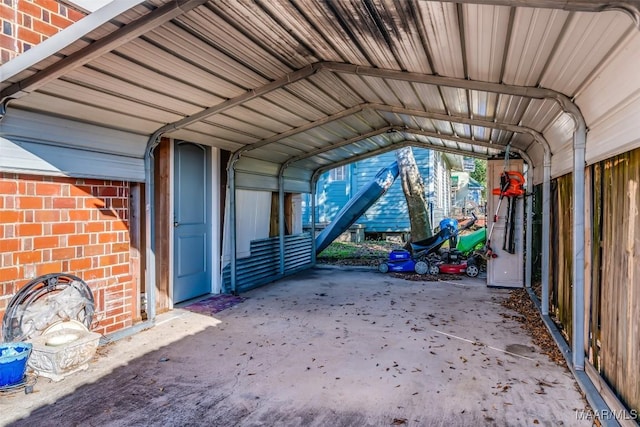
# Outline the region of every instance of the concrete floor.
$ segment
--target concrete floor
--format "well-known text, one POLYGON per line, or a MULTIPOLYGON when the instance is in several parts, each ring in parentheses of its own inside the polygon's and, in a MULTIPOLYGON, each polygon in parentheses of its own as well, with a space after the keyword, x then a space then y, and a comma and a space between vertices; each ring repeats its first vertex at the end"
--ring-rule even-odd
POLYGON ((395 425, 426 426, 525 426, 592 425, 577 419, 586 406, 570 373, 543 356, 500 301, 508 295, 508 290, 487 288, 482 280, 467 279, 459 282, 413 282, 378 273, 369 268, 322 266, 245 294, 247 300, 212 317, 177 309, 158 318, 158 326, 100 349, 100 354, 88 369, 55 383, 41 377, 32 394, 17 393, 0 395, 0 421, 3 425, 172 426, 384 426, 395 425))

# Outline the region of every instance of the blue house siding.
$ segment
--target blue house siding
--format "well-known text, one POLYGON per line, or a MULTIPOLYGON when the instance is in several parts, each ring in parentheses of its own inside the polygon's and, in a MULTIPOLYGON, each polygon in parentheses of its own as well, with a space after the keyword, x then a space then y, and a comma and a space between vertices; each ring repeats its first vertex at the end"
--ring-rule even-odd
MULTIPOLYGON (((316 203, 317 223, 330 222, 351 197, 360 188, 371 181, 379 170, 387 166, 396 160, 395 152, 390 152, 348 165, 344 167, 344 180, 336 180, 331 177, 332 173, 328 172, 322 175, 318 182, 316 203)), ((410 232, 410 224, 406 202, 399 177, 385 194, 360 217, 356 223, 366 225, 365 231, 369 233, 374 232, 410 232)), ((434 216, 432 226, 436 225, 442 217, 444 212, 448 213, 449 206, 448 195, 443 197, 447 200, 443 203, 437 195, 448 189, 448 179, 442 183, 442 175, 435 172, 445 170, 443 165, 436 166, 436 162, 440 161, 441 154, 427 149, 413 148, 414 156, 424 182, 427 199, 434 211, 434 216)), ((310 195, 306 193, 303 197, 303 224, 311 224, 310 205, 310 195)))

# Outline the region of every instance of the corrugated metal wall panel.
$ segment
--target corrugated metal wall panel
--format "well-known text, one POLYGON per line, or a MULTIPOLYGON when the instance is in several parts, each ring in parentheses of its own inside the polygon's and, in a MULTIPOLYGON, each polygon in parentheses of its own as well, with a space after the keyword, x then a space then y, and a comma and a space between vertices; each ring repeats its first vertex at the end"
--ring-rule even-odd
POLYGON ((119 155, 93 152, 76 148, 56 146, 30 142, 12 140, 0 137, 0 172, 7 172, 82 178, 110 179, 124 181, 145 182, 144 163, 143 159, 119 155))
MULTIPOLYGON (((274 281, 282 277, 279 273, 280 258, 279 253, 279 237, 251 241, 251 255, 237 260, 236 269, 236 288, 238 292, 244 292, 274 281)), ((311 261, 312 241, 310 233, 285 236, 285 276, 312 266, 311 261)), ((222 277, 223 292, 230 292, 230 266, 226 265, 223 270, 222 277)))
POLYGON ((11 108, 0 123, 0 135, 9 138, 19 135, 21 140, 39 142, 47 144, 74 147, 91 151, 125 155, 126 156, 143 158, 148 136, 116 130, 32 112, 11 108))

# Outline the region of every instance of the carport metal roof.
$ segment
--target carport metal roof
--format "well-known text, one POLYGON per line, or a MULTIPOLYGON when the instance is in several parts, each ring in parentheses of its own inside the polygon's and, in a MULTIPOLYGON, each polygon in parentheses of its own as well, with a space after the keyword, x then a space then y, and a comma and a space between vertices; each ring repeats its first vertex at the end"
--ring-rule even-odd
MULTIPOLYGON (((544 181, 544 234, 549 235, 549 177, 574 171, 574 296, 579 303, 584 271, 584 165, 639 146, 640 81, 635 75, 638 63, 640 9, 638 1, 605 2, 593 0, 465 0, 461 1, 387 0, 282 1, 249 0, 123 0, 114 2, 0 67, 2 115, 14 108, 94 124, 131 135, 130 146, 122 149, 147 160, 161 135, 234 151, 230 179, 238 172, 238 186, 308 192, 315 171, 412 142, 483 158, 501 152, 507 145, 523 154, 535 170, 544 165, 544 174, 535 173, 535 182, 544 181)), ((576 330, 581 329, 581 316, 574 316, 576 330)), ((548 277, 548 265, 543 265, 543 277, 548 277)), ((543 249, 543 259, 548 260, 548 247, 543 249)), ((573 348, 582 349, 577 337, 573 348)))
MULTIPOLYGON (((288 164, 291 180, 309 181, 310 172, 354 156, 382 150, 405 137, 385 130, 396 129, 437 147, 478 156, 492 156, 508 145, 529 153, 535 166, 542 164, 543 150, 522 127, 545 134, 553 154, 570 150, 574 122, 557 99, 558 94, 579 102, 585 95, 623 45, 637 34, 638 2, 561 1, 483 1, 451 2, 395 0, 333 1, 276 1, 128 0, 113 3, 1 67, 1 97, 13 107, 59 116, 142 135, 163 135, 243 153, 238 169, 271 175, 277 165, 288 164), (614 8, 628 12, 591 13, 614 8)), ((553 175, 570 172, 571 162, 557 162, 553 175)), ((143 157, 145 148, 139 145, 130 149, 143 157)))

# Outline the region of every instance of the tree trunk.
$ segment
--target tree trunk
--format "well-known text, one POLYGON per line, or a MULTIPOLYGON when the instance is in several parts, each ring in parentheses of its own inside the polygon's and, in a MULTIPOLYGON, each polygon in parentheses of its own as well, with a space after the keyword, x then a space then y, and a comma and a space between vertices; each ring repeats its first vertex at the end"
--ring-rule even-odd
POLYGON ((429 214, 425 197, 425 191, 424 184, 417 165, 411 147, 406 147, 396 151, 396 158, 398 163, 402 186, 407 203, 411 229, 411 242, 419 241, 432 236, 432 232, 429 214))

